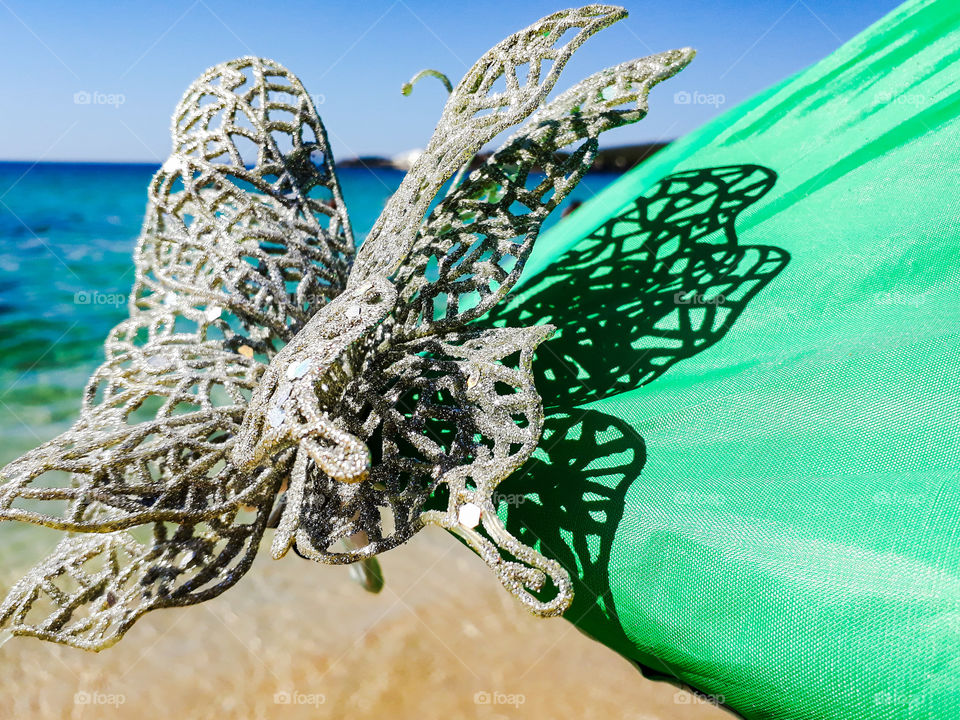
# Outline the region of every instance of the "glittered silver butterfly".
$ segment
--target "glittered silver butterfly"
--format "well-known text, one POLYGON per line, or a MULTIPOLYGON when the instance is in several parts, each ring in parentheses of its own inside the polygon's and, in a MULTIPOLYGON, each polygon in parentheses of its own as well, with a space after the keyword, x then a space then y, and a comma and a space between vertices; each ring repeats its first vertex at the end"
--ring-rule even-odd
POLYGON ((234 584, 247 570, 274 516, 273 557, 289 551, 330 564, 367 561, 432 523, 458 533, 494 569, 504 585, 538 615, 557 615, 569 605, 573 590, 566 570, 507 533, 492 499, 496 486, 529 458, 540 438, 543 414, 530 369, 535 348, 552 333, 548 326, 481 330, 469 325, 499 301, 516 282, 543 221, 591 167, 602 131, 642 119, 650 87, 684 68, 693 51, 671 51, 601 71, 544 105, 564 65, 586 38, 626 15, 621 8, 594 5, 552 14, 490 49, 453 89, 433 136, 357 252, 323 125, 306 90, 290 72, 272 61, 247 56, 209 69, 190 87, 173 115, 173 153, 150 183, 147 215, 135 256, 137 275, 128 318, 113 329, 105 343, 106 360, 88 383, 80 417, 71 429, 2 469, 0 519, 20 520, 74 532, 12 589, 0 610, 0 620, 9 630, 87 649, 107 648, 147 610, 206 601, 234 584), (494 154, 454 187, 423 222, 441 187, 491 139, 529 118, 494 154))

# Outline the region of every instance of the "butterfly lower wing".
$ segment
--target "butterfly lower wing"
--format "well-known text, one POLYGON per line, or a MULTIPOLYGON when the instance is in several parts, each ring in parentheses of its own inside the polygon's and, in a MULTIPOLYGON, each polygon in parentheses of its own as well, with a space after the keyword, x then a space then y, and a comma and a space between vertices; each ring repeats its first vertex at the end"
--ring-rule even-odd
POLYGON ((504 584, 540 615, 560 613, 569 601, 569 578, 562 568, 509 535, 495 513, 493 499, 497 485, 528 460, 538 443, 543 422, 542 405, 534 387, 531 369, 534 350, 553 330, 544 326, 519 329, 495 329, 449 334, 441 338, 423 338, 376 358, 363 368, 362 377, 346 392, 344 417, 354 418, 350 431, 365 440, 376 458, 367 481, 353 485, 337 482, 306 461, 291 488, 293 502, 286 507, 284 530, 274 552, 284 552, 291 544, 301 555, 326 563, 347 563, 368 559, 411 538, 426 522, 464 530, 459 513, 466 504, 480 508, 485 536, 470 528, 465 536, 496 571, 504 584), (540 588, 549 576, 557 593, 549 600, 536 599, 530 591, 540 588), (493 548, 498 548, 514 558, 495 560, 493 548), (361 546, 352 541, 357 536, 367 539, 361 546))
POLYGON ((441 526, 461 536, 495 572, 503 585, 533 613, 545 617, 561 614, 572 602, 572 585, 569 573, 556 562, 521 542, 507 531, 496 511, 496 489, 500 483, 524 465, 537 447, 543 428, 543 407, 534 384, 532 371, 533 355, 538 345, 554 333, 549 325, 525 328, 501 328, 446 336, 441 341, 428 341, 463 359, 457 371, 449 376, 451 385, 470 401, 474 409, 464 434, 473 432, 469 459, 441 472, 438 484, 443 484, 446 508, 423 511, 419 521, 441 526))
POLYGON ((80 417, 71 429, 0 469, 0 519, 25 521, 71 531, 111 531, 153 521, 193 520, 225 511, 254 495, 289 468, 289 462, 276 462, 254 474, 241 473, 228 461, 249 400, 263 372, 263 365, 220 346, 219 342, 205 339, 205 321, 197 312, 198 332, 175 333, 170 324, 162 324, 144 344, 139 344, 143 320, 154 316, 143 315, 119 325, 107 343, 112 357, 94 373, 80 417))
POLYGON ((119 532, 70 536, 62 541, 49 557, 36 566, 10 590, 0 609, 0 627, 15 635, 31 636, 87 650, 102 650, 117 642, 144 613, 157 609, 195 604, 213 598, 234 585, 248 570, 257 551, 270 510, 270 494, 263 494, 255 511, 233 510, 200 523, 159 523, 137 529, 139 533, 119 532))

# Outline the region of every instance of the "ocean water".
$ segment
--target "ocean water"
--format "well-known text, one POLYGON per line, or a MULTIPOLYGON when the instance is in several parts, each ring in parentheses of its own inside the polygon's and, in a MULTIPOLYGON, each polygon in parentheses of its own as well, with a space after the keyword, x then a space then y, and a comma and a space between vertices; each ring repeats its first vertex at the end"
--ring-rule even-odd
MULTIPOLYGON (((141 164, 0 163, 0 465, 66 428, 75 417, 85 381, 102 359, 102 343, 111 327, 127 315, 126 301, 134 279, 132 257, 146 204, 146 186, 158 166, 141 164)), ((404 176, 402 171, 385 169, 341 168, 339 174, 346 203, 358 241, 363 238, 404 176)), ((587 199, 618 177, 610 174, 589 174, 565 203, 587 199)), ((553 215, 548 224, 558 221, 562 208, 553 215)))

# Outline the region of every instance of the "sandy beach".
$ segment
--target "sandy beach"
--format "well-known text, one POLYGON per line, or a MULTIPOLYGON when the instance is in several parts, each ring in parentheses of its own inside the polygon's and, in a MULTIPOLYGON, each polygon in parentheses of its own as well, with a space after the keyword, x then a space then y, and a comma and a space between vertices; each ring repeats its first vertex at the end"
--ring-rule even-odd
MULTIPOLYGON (((656 720, 730 718, 729 714, 669 685, 646 680, 630 663, 580 633, 564 619, 542 620, 530 616, 499 585, 480 560, 440 530, 427 529, 408 544, 382 557, 387 586, 379 596, 366 593, 349 579, 347 567, 324 567, 293 556, 274 562, 264 551, 239 586, 204 605, 149 613, 114 647, 96 655, 27 638, 12 638, 0 650, 0 716, 15 718, 176 718, 180 720, 238 718, 558 718, 656 720)), ((25 547, 31 535, 54 539, 46 531, 18 529, 17 541, 25 547)), ((3 574, 5 588, 14 575, 9 570, 3 574)))

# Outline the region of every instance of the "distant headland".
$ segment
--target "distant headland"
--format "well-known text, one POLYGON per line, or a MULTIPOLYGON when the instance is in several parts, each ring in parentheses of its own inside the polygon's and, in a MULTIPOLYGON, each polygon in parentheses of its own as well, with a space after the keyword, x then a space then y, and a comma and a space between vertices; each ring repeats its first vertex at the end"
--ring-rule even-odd
MULTIPOLYGON (((600 149, 591 170, 598 172, 626 172, 665 147, 669 143, 649 143, 600 149)), ((364 156, 338 161, 337 165, 341 167, 383 168, 402 170, 408 170, 420 155, 420 150, 412 150, 389 158, 378 156, 364 156)), ((477 166, 489 157, 491 153, 480 153, 474 159, 471 165, 471 169, 477 166)))

